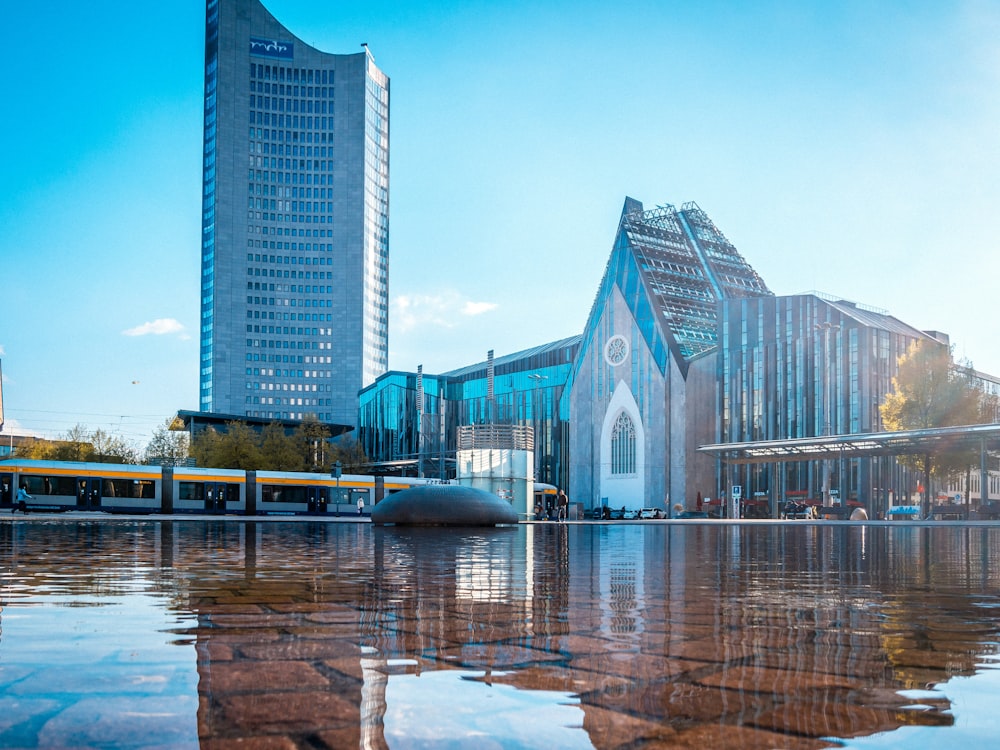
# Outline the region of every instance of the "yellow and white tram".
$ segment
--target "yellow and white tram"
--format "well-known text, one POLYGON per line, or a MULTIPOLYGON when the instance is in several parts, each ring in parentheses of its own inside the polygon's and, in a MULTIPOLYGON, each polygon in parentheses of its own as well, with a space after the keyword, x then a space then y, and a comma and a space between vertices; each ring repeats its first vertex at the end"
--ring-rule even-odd
POLYGON ((17 492, 22 486, 28 495, 23 508, 25 512, 98 511, 113 513, 248 515, 336 515, 357 514, 360 510, 367 515, 374 504, 389 494, 421 484, 437 483, 441 480, 360 475, 346 475, 336 478, 326 474, 185 467, 167 467, 14 459, 0 461, 0 509, 14 509, 18 507, 17 492))

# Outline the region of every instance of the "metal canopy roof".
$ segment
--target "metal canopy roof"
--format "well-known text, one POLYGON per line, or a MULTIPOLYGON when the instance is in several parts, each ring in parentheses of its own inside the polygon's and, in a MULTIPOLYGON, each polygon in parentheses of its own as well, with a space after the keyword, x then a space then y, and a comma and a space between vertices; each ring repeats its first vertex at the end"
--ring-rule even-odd
POLYGON ((832 458, 846 458, 888 456, 929 453, 934 454, 958 450, 1000 450, 1000 424, 986 424, 891 432, 826 436, 807 438, 720 444, 701 446, 697 451, 711 454, 731 464, 751 464, 798 461, 832 458))
MULTIPOLYGON (((224 429, 229 422, 242 422, 252 429, 259 430, 272 423, 280 424, 288 434, 301 425, 303 420, 278 418, 253 417, 222 413, 179 410, 170 425, 171 431, 182 431, 197 432, 207 427, 215 427, 224 429)), ((352 431, 354 426, 320 421, 321 425, 329 429, 333 438, 352 431)))

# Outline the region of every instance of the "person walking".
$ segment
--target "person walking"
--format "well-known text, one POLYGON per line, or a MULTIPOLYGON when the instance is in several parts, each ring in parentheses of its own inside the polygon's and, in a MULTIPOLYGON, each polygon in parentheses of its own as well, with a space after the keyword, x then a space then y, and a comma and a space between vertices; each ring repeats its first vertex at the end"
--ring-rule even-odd
POLYGON ((557 521, 563 521, 567 520, 568 512, 568 498, 563 490, 559 489, 557 496, 557 521))
POLYGON ((364 510, 365 505, 363 496, 359 495, 357 503, 358 513, 359 516, 363 516, 364 510))
POLYGON ((12 512, 19 510, 23 513, 27 513, 27 501, 34 498, 27 492, 26 485, 22 484, 18 490, 17 495, 17 500, 16 505, 12 508, 12 512))

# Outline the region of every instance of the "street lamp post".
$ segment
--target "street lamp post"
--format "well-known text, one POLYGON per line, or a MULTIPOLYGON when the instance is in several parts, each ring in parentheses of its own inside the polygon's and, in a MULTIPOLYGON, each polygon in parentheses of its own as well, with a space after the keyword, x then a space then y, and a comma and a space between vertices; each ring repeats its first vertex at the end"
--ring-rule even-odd
MULTIPOLYGON (((821 384, 822 388, 822 423, 823 436, 831 436, 833 425, 831 419, 831 413, 834 408, 834 402, 832 396, 832 379, 830 375, 831 359, 829 352, 830 348, 830 334, 834 331, 840 331, 841 325, 827 321, 815 324, 814 329, 823 333, 822 363, 820 363, 822 368, 821 384)), ((830 505, 831 492, 830 483, 831 473, 828 459, 824 457, 822 467, 822 483, 821 487, 824 505, 830 505)))
POLYGON ((542 381, 548 379, 547 376, 536 373, 530 373, 527 377, 532 380, 534 384, 532 390, 532 425, 536 440, 535 441, 536 454, 534 475, 540 479, 538 468, 540 464, 537 457, 537 450, 540 443, 538 439, 539 427, 538 409, 536 408, 538 400, 538 391, 542 381))

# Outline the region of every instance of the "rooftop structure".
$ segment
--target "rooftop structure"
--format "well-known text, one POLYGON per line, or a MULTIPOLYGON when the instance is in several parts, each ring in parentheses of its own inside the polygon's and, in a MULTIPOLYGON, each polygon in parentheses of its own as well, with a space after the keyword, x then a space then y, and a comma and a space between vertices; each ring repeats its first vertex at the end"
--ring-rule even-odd
MULTIPOLYGON (((717 303, 723 299, 771 295, 765 283, 709 218, 694 202, 685 203, 679 211, 669 204, 645 211, 642 202, 626 197, 615 245, 590 321, 599 317, 599 304, 607 302, 607 287, 611 284, 626 285, 621 289, 636 316, 647 323, 641 327, 641 333, 652 350, 659 356, 664 346, 672 352, 683 371, 690 359, 714 347, 716 342, 717 303), (640 293, 640 283, 646 293, 640 293)), ((662 371, 666 361, 657 356, 662 371)))

